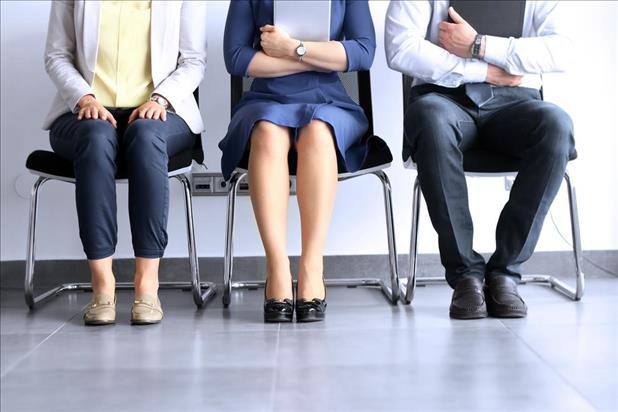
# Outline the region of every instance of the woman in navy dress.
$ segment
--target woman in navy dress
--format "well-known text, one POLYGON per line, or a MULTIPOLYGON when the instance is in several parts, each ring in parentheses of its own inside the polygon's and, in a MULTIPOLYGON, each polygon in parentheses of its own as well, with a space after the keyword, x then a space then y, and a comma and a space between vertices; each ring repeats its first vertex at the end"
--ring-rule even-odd
POLYGON ((362 166, 367 150, 363 137, 368 127, 367 119, 362 110, 346 93, 337 72, 368 70, 373 62, 375 50, 375 33, 367 1, 349 0, 331 0, 330 41, 310 42, 292 38, 280 28, 273 26, 273 0, 231 1, 227 17, 224 41, 224 54, 226 66, 230 74, 255 78, 251 87, 234 110, 227 135, 218 145, 222 151, 222 170, 226 179, 247 155, 250 195, 260 234, 265 249, 267 268, 264 313, 265 321, 291 321, 296 306, 297 321, 313 321, 323 319, 326 306, 323 278, 323 252, 334 203, 338 169, 354 172, 362 166), (294 303, 289 262, 286 250, 286 231, 289 190, 288 152, 293 149, 297 155, 296 188, 301 220, 302 250, 299 266, 297 295, 294 303))

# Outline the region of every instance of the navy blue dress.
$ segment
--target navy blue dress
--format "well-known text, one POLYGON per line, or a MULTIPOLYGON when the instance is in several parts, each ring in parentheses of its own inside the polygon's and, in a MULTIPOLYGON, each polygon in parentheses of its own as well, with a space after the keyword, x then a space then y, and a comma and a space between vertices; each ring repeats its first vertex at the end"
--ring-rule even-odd
MULTIPOLYGON (((228 178, 244 157, 254 124, 263 120, 294 129, 296 139, 298 129, 318 118, 331 126, 336 140, 340 169, 351 172, 357 171, 362 165, 367 153, 367 145, 363 138, 368 128, 368 121, 363 111, 347 94, 336 72, 327 73, 313 72, 304 72, 291 75, 273 78, 254 78, 250 91, 246 92, 234 110, 227 134, 218 146, 223 152, 221 163, 223 177, 228 178)), ((227 70, 232 75, 247 76, 248 67, 254 55, 259 50, 260 26, 273 23, 273 0, 232 0, 227 17, 224 39, 224 57, 227 70)), ((348 63, 347 71, 369 70, 375 54, 375 32, 368 4, 366 0, 331 0, 331 39, 340 40, 346 51, 348 63)))

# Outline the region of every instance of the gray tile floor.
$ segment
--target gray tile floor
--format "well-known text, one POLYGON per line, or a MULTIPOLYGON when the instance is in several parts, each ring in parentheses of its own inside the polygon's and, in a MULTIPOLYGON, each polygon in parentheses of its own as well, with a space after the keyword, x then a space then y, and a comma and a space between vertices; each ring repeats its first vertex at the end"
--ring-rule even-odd
POLYGON ((150 327, 131 327, 128 323, 131 293, 119 292, 118 325, 95 328, 82 326, 81 313, 90 296, 82 292, 62 295, 31 314, 27 311, 20 291, 1 291, 1 408, 3 412, 22 411, 348 411, 617 411, 618 403, 618 278, 590 279, 584 300, 576 304, 542 286, 521 286, 521 291, 530 308, 529 317, 517 320, 453 321, 446 316, 451 291, 445 285, 419 288, 413 306, 389 306, 377 290, 329 288, 329 312, 325 323, 306 324, 266 325, 261 322, 262 291, 235 292, 231 308, 224 311, 218 298, 205 310, 196 312, 189 293, 168 290, 161 294, 166 316, 162 324, 150 327))

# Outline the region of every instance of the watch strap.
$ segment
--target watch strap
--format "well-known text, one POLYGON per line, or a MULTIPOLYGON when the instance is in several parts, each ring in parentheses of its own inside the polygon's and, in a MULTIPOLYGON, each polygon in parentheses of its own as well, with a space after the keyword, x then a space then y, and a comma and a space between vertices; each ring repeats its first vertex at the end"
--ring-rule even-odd
POLYGON ((477 34, 473 43, 471 53, 473 58, 478 59, 480 59, 480 54, 482 42, 484 36, 480 34, 477 34))
POLYGON ((303 58, 306 52, 306 49, 304 53, 299 53, 299 49, 302 48, 304 49, 304 44, 301 40, 295 50, 297 56, 302 63, 303 59, 303 58))
POLYGON ((170 108, 170 105, 167 99, 166 100, 163 96, 155 94, 150 97, 150 101, 154 102, 160 105, 165 109, 168 110, 166 109, 170 108))

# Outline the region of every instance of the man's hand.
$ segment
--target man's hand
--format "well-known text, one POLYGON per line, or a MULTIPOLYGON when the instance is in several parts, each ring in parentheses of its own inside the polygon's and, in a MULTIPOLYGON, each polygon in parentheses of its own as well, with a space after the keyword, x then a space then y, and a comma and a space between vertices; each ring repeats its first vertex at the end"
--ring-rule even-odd
POLYGON ((97 119, 106 120, 110 122, 115 129, 117 126, 117 122, 113 116, 104 106, 99 103, 93 95, 87 94, 89 95, 82 96, 78 102, 78 107, 80 108, 77 119, 79 120, 86 119, 97 119))
POLYGON ((290 37, 284 30, 272 25, 266 25, 260 28, 261 34, 261 40, 260 44, 264 52, 270 57, 283 58, 283 57, 292 58, 296 57, 295 54, 295 50, 300 42, 290 38, 290 37))
POLYGON ((471 48, 477 34, 477 31, 469 24, 455 11, 453 7, 449 7, 448 11, 449 15, 454 23, 450 23, 445 21, 439 24, 439 33, 438 38, 440 46, 449 52, 463 58, 471 58, 471 48))
POLYGON ((520 85, 522 80, 522 76, 509 74, 501 68, 495 65, 489 64, 487 70, 486 81, 491 84, 498 86, 514 87, 520 85))
POLYGON ((152 101, 148 101, 137 108, 133 110, 129 118, 128 123, 131 123, 138 118, 143 119, 149 119, 166 121, 166 109, 158 103, 152 101))

